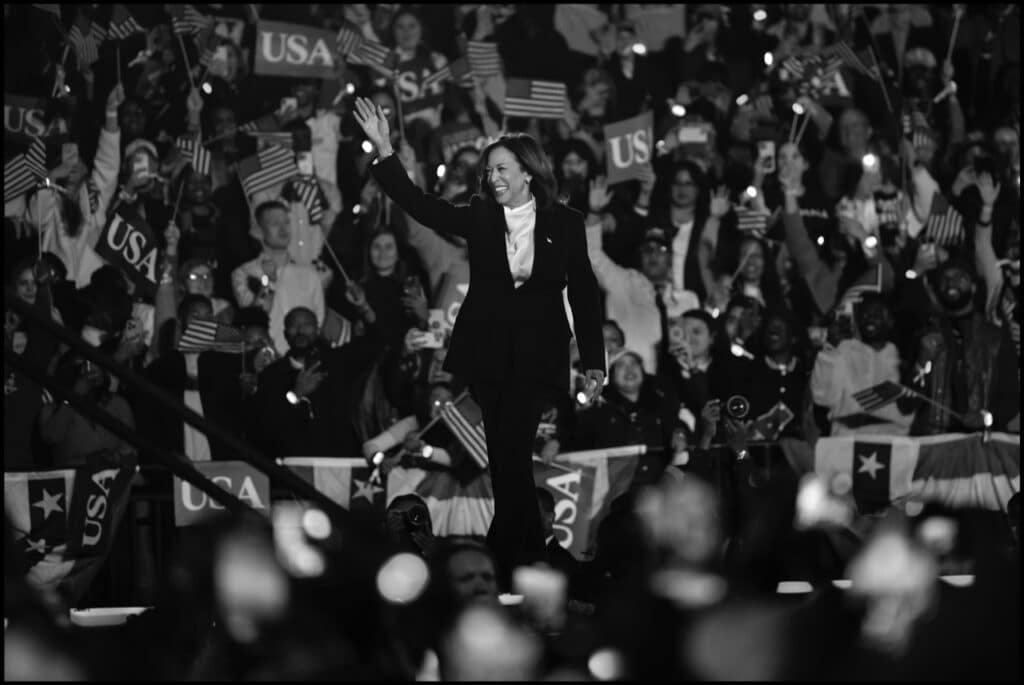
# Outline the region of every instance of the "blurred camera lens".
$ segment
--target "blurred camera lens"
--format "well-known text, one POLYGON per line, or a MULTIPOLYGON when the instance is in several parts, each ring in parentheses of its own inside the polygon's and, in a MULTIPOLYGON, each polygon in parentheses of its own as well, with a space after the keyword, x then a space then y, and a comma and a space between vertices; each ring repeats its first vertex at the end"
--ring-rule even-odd
POLYGON ((417 508, 407 512, 407 519, 409 524, 415 526, 422 526, 426 524, 427 520, 427 512, 421 509, 417 508))
POLYGON ((749 412, 750 407, 748 399, 740 395, 733 395, 726 401, 726 409, 729 415, 735 419, 742 419, 746 417, 749 412))

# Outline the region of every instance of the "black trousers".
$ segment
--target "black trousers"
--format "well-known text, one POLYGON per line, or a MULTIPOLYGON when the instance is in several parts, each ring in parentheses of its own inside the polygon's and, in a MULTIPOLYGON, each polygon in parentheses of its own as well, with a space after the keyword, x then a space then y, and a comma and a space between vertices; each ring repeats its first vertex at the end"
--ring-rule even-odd
POLYGON ((527 379, 511 379, 501 382, 481 382, 473 385, 470 391, 482 410, 494 497, 495 515, 487 535, 487 542, 497 561, 499 580, 508 583, 513 568, 522 565, 528 565, 545 558, 543 530, 534 480, 532 459, 537 428, 544 408, 557 398, 555 389, 527 379))

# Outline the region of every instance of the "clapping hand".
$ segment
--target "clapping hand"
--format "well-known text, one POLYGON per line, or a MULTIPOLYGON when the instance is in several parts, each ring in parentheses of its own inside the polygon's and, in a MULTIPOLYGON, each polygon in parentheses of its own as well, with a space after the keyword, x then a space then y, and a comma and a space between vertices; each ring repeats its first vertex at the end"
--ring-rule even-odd
POLYGON ((390 129, 387 118, 381 106, 375 104, 367 98, 361 97, 356 99, 354 117, 369 140, 374 146, 379 156, 384 157, 389 156, 392 152, 390 134, 390 129))

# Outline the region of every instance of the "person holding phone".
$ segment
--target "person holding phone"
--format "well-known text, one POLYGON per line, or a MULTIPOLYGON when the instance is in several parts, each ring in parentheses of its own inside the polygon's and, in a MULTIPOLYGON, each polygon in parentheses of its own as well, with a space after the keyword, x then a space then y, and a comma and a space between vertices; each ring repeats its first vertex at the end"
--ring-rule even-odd
POLYGON ((562 292, 566 286, 586 381, 587 400, 595 399, 605 380, 605 359, 598 286, 588 258, 583 216, 555 201, 557 189, 549 161, 539 144, 528 135, 506 135, 486 148, 481 157, 481 192, 466 206, 456 206, 421 191, 409 179, 392 146, 388 121, 382 109, 363 97, 356 102, 356 119, 379 155, 371 171, 383 190, 406 212, 429 228, 462 236, 467 241, 471 268, 470 287, 452 334, 444 369, 467 382, 483 413, 495 501, 495 515, 487 538, 497 558, 503 583, 508 587, 514 567, 544 559, 544 537, 534 491, 532 464, 533 443, 544 407, 568 392, 570 333, 562 292))

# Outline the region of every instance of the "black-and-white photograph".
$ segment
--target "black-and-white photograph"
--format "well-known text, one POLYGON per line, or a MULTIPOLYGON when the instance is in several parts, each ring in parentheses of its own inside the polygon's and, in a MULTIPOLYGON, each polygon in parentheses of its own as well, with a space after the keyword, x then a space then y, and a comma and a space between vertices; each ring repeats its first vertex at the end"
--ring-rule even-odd
POLYGON ((1020 681, 1021 673, 1020 539, 1020 6, 1016 4, 144 4, 4 3, 4 681, 1020 681))

